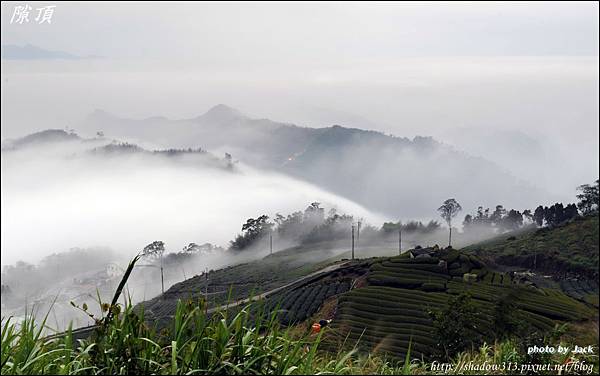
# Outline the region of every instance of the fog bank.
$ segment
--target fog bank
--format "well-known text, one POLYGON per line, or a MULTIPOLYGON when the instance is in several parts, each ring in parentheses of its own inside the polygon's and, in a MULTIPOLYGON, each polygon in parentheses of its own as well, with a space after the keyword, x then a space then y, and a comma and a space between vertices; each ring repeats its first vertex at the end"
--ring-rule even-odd
POLYGON ((80 153, 70 157, 66 146, 62 153, 43 152, 38 149, 2 153, 2 263, 6 265, 21 260, 35 263, 43 256, 74 247, 106 246, 123 255, 134 255, 152 240, 162 240, 167 244, 168 250, 179 250, 190 242, 203 243, 207 242, 225 246, 239 232, 244 219, 262 214, 273 215, 277 212, 290 212, 302 209, 311 202, 317 201, 366 218, 376 223, 382 222, 382 217, 368 212, 360 206, 310 185, 281 175, 259 171, 238 163, 235 172, 201 166, 179 165, 171 161, 162 161, 139 155, 111 156, 96 156, 80 153))

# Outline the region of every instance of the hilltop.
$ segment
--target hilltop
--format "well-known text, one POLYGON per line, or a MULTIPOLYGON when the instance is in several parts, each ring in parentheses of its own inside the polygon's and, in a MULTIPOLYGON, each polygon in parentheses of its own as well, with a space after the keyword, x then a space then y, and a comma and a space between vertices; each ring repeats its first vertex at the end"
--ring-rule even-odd
MULTIPOLYGON (((174 286, 163 295, 144 304, 146 314, 154 315, 152 320, 167 326, 176 309, 177 301, 201 301, 207 296, 211 307, 227 303, 236 306, 229 310, 237 311, 241 308, 233 303, 252 294, 261 298, 251 312, 277 312, 280 324, 305 328, 313 322, 325 319, 332 320, 324 342, 333 349, 356 344, 364 351, 382 353, 402 358, 411 344, 411 356, 428 359, 439 356, 439 340, 432 314, 445 309, 463 293, 467 293, 476 309, 476 329, 466 336, 473 344, 488 343, 506 335, 521 338, 528 336, 544 336, 554 330, 556 324, 578 325, 597 318, 598 282, 581 274, 575 276, 580 267, 575 263, 563 267, 571 273, 569 279, 560 278, 560 274, 545 276, 527 271, 527 265, 511 270, 499 263, 503 258, 491 259, 481 252, 475 256, 473 249, 481 249, 482 243, 462 250, 419 247, 394 257, 372 257, 350 261, 346 258, 349 253, 329 250, 322 243, 309 248, 296 248, 276 253, 261 260, 210 272, 207 276, 197 276, 174 286), (508 319, 507 328, 500 333, 496 325, 508 319), (510 312, 510 319, 499 315, 505 311, 510 312)), ((597 257, 597 246, 588 242, 597 239, 597 218, 586 217, 560 227, 525 232, 519 235, 509 235, 508 239, 491 241, 496 252, 509 253, 514 244, 536 242, 538 249, 553 249, 563 243, 557 242, 570 230, 579 238, 579 255, 591 265, 597 257)))
POLYGON ((201 148, 174 148, 148 149, 134 143, 126 142, 116 139, 105 138, 101 133, 93 137, 86 138, 80 136, 72 130, 50 129, 30 134, 20 138, 5 140, 2 144, 2 153, 10 153, 43 151, 47 148, 63 149, 59 154, 73 156, 77 155, 81 157, 85 156, 108 157, 122 157, 135 155, 174 160, 177 156, 179 163, 186 163, 197 166, 201 165, 232 169, 235 163, 230 156, 219 158, 205 150, 201 148), (200 158, 188 160, 181 158, 187 156, 198 157, 200 158))
POLYGON ((82 140, 77 134, 58 129, 50 129, 30 134, 20 138, 5 140, 2 143, 2 151, 15 150, 20 148, 34 146, 43 144, 59 142, 78 141, 82 140))
POLYGON ((510 172, 483 158, 471 156, 431 137, 417 136, 411 139, 358 128, 351 128, 340 125, 328 125, 321 128, 313 128, 265 119, 255 119, 222 103, 195 118, 174 120, 163 117, 153 117, 139 120, 122 118, 101 110, 94 111, 76 128, 91 135, 101 131, 108 136, 135 142, 150 142, 168 148, 201 147, 209 151, 227 151, 242 162, 263 169, 280 172, 311 183, 356 202, 371 210, 392 216, 421 217, 428 212, 432 201, 438 202, 444 199, 447 192, 454 192, 466 206, 476 207, 483 202, 497 202, 504 197, 504 204, 513 207, 524 207, 529 203, 547 196, 545 192, 515 178, 510 172), (507 199, 506 192, 519 192, 507 199), (392 195, 396 198, 392 202, 388 198, 392 195))
POLYGON ((597 214, 585 217, 578 217, 571 221, 556 227, 530 228, 517 232, 500 235, 491 239, 466 247, 464 251, 481 257, 496 264, 523 268, 545 273, 562 278, 579 276, 594 279, 598 279, 599 245, 599 219, 597 214))

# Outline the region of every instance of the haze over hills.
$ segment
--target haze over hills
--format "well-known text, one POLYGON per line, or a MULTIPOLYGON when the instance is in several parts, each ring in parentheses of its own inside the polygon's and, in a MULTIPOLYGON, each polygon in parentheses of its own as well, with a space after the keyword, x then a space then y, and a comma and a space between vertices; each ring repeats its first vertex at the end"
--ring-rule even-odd
POLYGON ((553 201, 548 193, 512 176, 510 172, 483 158, 470 156, 430 137, 415 137, 411 139, 387 135, 377 132, 335 125, 323 128, 312 128, 277 122, 267 119, 253 119, 230 107, 221 104, 214 107, 204 114, 191 119, 171 120, 164 117, 154 117, 140 120, 124 119, 99 110, 88 116, 77 128, 82 132, 92 134, 101 130, 108 136, 161 147, 202 147, 217 154, 227 152, 244 162, 259 168, 278 171, 304 180, 355 201, 370 209, 394 217, 430 217, 438 203, 453 195, 467 208, 475 208, 480 205, 502 205, 520 208, 525 208, 537 202, 553 201))
POLYGON ((44 60, 49 59, 72 60, 91 58, 96 58, 97 56, 92 55, 84 57, 73 54, 68 52, 56 50, 49 50, 30 44, 26 44, 22 46, 10 44, 0 46, 2 50, 1 55, 2 59, 15 60, 44 60))
MULTIPOLYGON (((2 264, 7 265, 17 261, 36 262, 45 255, 75 247, 106 246, 125 257, 135 254, 155 237, 164 240, 170 250, 180 249, 191 242, 202 244, 208 242, 226 247, 248 218, 263 214, 271 216, 278 212, 291 212, 304 209, 310 202, 318 201, 328 207, 355 214, 372 223, 380 224, 386 219, 371 212, 351 201, 308 183, 274 172, 261 171, 222 154, 217 155, 198 147, 181 149, 153 148, 115 140, 111 137, 96 136, 87 138, 64 130, 46 130, 19 139, 5 140, 2 146, 2 264)), ((285 244, 275 244, 276 250, 285 244)))

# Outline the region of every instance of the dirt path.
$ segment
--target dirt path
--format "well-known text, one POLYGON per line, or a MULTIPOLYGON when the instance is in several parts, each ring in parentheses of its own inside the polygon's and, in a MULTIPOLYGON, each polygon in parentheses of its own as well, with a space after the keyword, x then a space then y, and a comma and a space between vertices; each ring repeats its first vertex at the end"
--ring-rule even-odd
MULTIPOLYGON (((263 299, 282 290, 290 287, 296 284, 301 283, 321 274, 332 272, 348 265, 351 261, 346 261, 340 263, 334 264, 306 275, 284 285, 262 293, 253 297, 242 299, 223 305, 211 308, 207 310, 207 313, 213 313, 223 309, 227 309, 248 303, 256 300, 263 299)), ((79 328, 72 330, 72 335, 74 340, 86 338, 99 326, 95 325, 79 328)), ((46 340, 57 338, 60 338, 66 335, 66 332, 51 335, 46 337, 46 340)))
POLYGON ((249 298, 242 299, 237 301, 209 309, 207 311, 208 313, 212 313, 224 308, 226 309, 240 305, 248 303, 255 300, 259 300, 267 297, 282 290, 307 280, 320 274, 327 273, 334 271, 343 267, 347 265, 350 262, 348 261, 342 263, 331 265, 327 267, 311 273, 298 279, 286 284, 253 297, 249 298))

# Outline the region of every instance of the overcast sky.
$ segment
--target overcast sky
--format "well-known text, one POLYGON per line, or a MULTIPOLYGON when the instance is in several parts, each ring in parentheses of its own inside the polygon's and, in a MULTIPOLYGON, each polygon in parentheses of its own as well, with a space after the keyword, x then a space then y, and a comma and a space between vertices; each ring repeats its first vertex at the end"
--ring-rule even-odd
POLYGON ((269 3, 213 3, 203 4, 170 2, 126 3, 30 3, 34 9, 46 5, 56 5, 51 26, 32 23, 9 24, 15 6, 28 2, 2 2, 2 44, 29 43, 51 49, 59 49, 83 55, 99 55, 116 58, 150 58, 199 59, 203 62, 229 62, 242 65, 258 61, 293 61, 326 63, 349 59, 356 60, 421 56, 481 56, 598 55, 598 2, 538 3, 433 3, 403 4, 324 3, 275 4, 269 3))
POLYGON ((250 116, 318 127, 335 124, 377 130, 401 136, 431 135, 471 153, 499 162, 512 171, 522 170, 521 177, 534 170, 545 171, 544 182, 553 181, 556 167, 573 176, 557 182, 570 198, 574 184, 595 179, 598 169, 598 2, 414 3, 177 3, 173 2, 123 3, 2 2, 2 44, 29 45, 85 56, 95 55, 103 58, 76 60, 2 60, 2 138, 21 136, 40 129, 72 127, 97 107, 123 117, 145 118, 160 115, 172 118, 192 118, 221 102, 237 108, 250 116), (546 148, 556 161, 539 156, 539 168, 513 162, 520 155, 493 140, 497 131, 518 132, 503 136, 507 143, 523 134, 546 148), (28 4, 33 7, 30 23, 10 23, 16 5, 28 4), (56 5, 51 25, 33 22, 37 7, 56 5), (460 137, 469 128, 479 129, 484 140, 460 137), (493 142, 497 150, 493 156, 485 142, 493 142))

